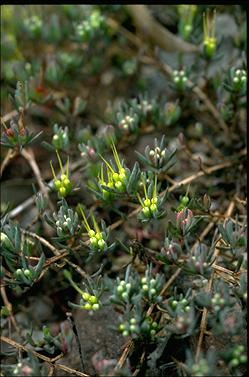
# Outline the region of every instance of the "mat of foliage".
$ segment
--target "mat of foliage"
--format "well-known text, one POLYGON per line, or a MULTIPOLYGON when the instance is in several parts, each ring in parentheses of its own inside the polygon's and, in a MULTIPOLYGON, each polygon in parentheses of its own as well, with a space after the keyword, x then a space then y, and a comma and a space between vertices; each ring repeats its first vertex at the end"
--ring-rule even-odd
POLYGON ((239 5, 66 5, 4 5, 1 9, 2 34, 1 39, 1 298, 1 376, 100 376, 240 376, 246 373, 247 283, 246 109, 247 66, 246 55, 246 7, 239 5))

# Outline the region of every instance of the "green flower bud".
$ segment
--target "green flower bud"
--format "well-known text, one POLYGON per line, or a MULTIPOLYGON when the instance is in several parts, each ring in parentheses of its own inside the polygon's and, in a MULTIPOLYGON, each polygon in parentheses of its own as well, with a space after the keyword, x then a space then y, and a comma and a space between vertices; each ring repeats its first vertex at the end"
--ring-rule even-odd
POLYGON ((56 190, 59 190, 61 188, 62 182, 59 180, 58 179, 54 180, 53 184, 54 182, 54 188, 55 186, 56 190))
POLYGON ((124 186, 122 182, 118 181, 115 183, 115 187, 116 187, 118 191, 124 191, 124 186))
POLYGON ((120 293, 122 293, 124 291, 124 287, 120 285, 117 287, 117 291, 120 293))
POLYGON ((89 310, 93 309, 92 308, 92 305, 90 303, 86 303, 84 306, 84 309, 89 310))
POLYGON ((88 301, 91 296, 89 293, 85 292, 82 294, 82 298, 86 301, 88 301))
POLYGON ((119 329, 122 333, 125 329, 125 325, 124 324, 120 324, 119 327, 119 329))
POLYGON ((101 238, 98 242, 98 246, 102 251, 104 249, 106 244, 104 240, 102 239, 101 238))
POLYGON ((123 294, 121 295, 124 300, 125 300, 129 297, 128 296, 127 292, 123 292, 125 293, 121 293, 123 294))
POLYGON ((232 359, 230 362, 230 366, 233 367, 237 367, 239 364, 239 360, 236 358, 232 359))
POLYGON ((142 211, 146 217, 151 217, 151 213, 149 208, 148 207, 144 207, 142 210, 142 211))
POLYGON ((132 332, 136 332, 134 331, 138 328, 136 326, 132 324, 130 327, 130 331, 132 332))
POLYGON ((67 175, 63 174, 61 176, 61 180, 63 181, 67 179, 68 179, 67 175))
POLYGON ((97 299, 96 296, 93 295, 88 298, 89 303, 93 304, 97 303, 97 299))
POLYGON ((241 355, 239 358, 240 363, 244 363, 242 364, 247 363, 247 355, 241 355))
POLYGON ((174 308, 176 308, 178 304, 178 301, 174 300, 171 302, 171 306, 174 308))
POLYGON ((151 203, 151 200, 149 199, 145 199, 144 201, 144 205, 147 207, 149 207, 151 203))
POLYGON ((188 304, 188 302, 185 298, 181 300, 181 304, 184 306, 188 304))
POLYGON ((90 238, 94 237, 96 233, 95 232, 94 230, 90 229, 89 233, 88 233, 90 238))
POLYGON ((130 321, 131 324, 135 324, 136 323, 136 319, 135 318, 131 318, 130 321))
POLYGON ((24 271, 24 275, 27 277, 31 277, 32 274, 30 270, 29 269, 25 269, 24 271))
POLYGON ((155 279, 151 279, 150 281, 150 285, 153 286, 156 284, 156 280, 155 279))
POLYGON ((13 244, 5 233, 1 232, 0 237, 0 241, 1 245, 8 249, 12 251, 14 251, 14 246, 13 244))
POLYGON ((93 246, 97 246, 98 242, 97 238, 95 237, 91 237, 90 240, 91 245, 93 246))
POLYGON ((96 303, 92 305, 92 309, 94 310, 98 310, 100 306, 98 305, 100 304, 96 303))
POLYGON ((115 182, 118 182, 119 180, 119 174, 117 173, 113 173, 112 177, 115 182))
POLYGON ((151 290, 150 288, 150 293, 151 295, 155 295, 156 293, 156 289, 152 288, 151 290))
POLYGON ((126 290, 130 290, 131 286, 131 283, 127 283, 126 286, 126 290))
POLYGON ((129 335, 128 331, 126 330, 122 332, 122 335, 125 337, 129 335))
POLYGON ((151 212, 154 213, 157 211, 157 205, 156 204, 152 204, 150 207, 151 212))
POLYGON ((59 188, 59 194, 62 196, 60 197, 65 197, 67 193, 66 188, 63 186, 59 188))
POLYGON ((16 275, 20 277, 21 275, 22 277, 23 271, 21 269, 17 269, 15 272, 16 275))
POLYGON ((148 291, 149 289, 148 285, 143 285, 142 287, 143 291, 148 291))
POLYGON ((150 329, 150 334, 151 336, 155 336, 156 334, 156 330, 152 329, 151 331, 150 329))

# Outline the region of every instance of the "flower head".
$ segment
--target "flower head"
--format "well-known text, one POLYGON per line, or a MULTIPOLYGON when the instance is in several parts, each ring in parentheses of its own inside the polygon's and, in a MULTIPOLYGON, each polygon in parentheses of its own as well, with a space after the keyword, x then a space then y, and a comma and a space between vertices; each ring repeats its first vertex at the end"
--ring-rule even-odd
POLYGON ((119 157, 114 143, 112 139, 111 144, 111 146, 116 166, 115 168, 109 163, 100 155, 100 156, 104 162, 106 167, 107 176, 108 180, 107 183, 104 179, 104 175, 103 166, 102 164, 100 179, 99 177, 99 182, 101 185, 105 185, 111 188, 115 188, 117 191, 121 192, 125 192, 126 189, 127 175, 125 168, 123 167, 119 157))
POLYGON ((72 190, 72 186, 71 182, 69 178, 69 158, 67 161, 66 171, 64 171, 62 164, 61 159, 59 155, 57 149, 56 151, 57 156, 59 163, 61 172, 61 176, 60 179, 57 178, 52 164, 52 161, 50 161, 51 168, 54 179, 53 183, 55 188, 58 192, 59 196, 62 198, 67 196, 72 190))
POLYGON ((158 200, 157 195, 157 176, 155 176, 155 180, 153 190, 152 196, 149 197, 144 179, 142 181, 144 190, 144 194, 145 196, 142 200, 139 194, 137 194, 138 198, 139 201, 142 207, 142 212, 146 218, 153 218, 156 213, 158 212, 158 208, 157 204, 158 200))
POLYGON ((87 220, 83 210, 81 206, 79 206, 83 219, 83 223, 87 231, 89 238, 90 243, 90 247, 94 250, 99 251, 103 251, 106 249, 107 245, 105 240, 105 236, 104 232, 101 232, 94 216, 92 214, 91 216, 93 227, 94 228, 91 228, 87 220))
POLYGON ((212 14, 211 14, 208 9, 207 13, 203 13, 203 24, 204 38, 203 42, 204 48, 204 53, 207 58, 211 58, 214 54, 216 50, 217 44, 217 40, 215 36, 215 25, 216 11, 214 10, 212 14))

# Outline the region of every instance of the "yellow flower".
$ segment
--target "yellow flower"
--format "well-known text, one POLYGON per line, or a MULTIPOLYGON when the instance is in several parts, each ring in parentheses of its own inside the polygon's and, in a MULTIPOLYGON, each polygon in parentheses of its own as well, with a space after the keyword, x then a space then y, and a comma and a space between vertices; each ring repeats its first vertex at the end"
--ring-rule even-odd
POLYGON ((203 13, 203 25, 204 37, 203 42, 204 48, 204 52, 207 57, 210 58, 212 57, 216 50, 217 45, 217 41, 215 35, 216 12, 214 9, 212 15, 208 9, 207 13, 203 13))

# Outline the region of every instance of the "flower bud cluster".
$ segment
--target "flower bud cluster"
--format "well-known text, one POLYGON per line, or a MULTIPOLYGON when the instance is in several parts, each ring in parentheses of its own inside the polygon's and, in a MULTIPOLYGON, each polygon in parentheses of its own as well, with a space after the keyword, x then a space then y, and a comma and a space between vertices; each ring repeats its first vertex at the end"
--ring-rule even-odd
POLYGON ((188 80, 185 70, 174 70, 172 75, 172 79, 176 89, 179 91, 183 91, 187 88, 187 84, 188 80))
POLYGON ((65 201, 63 201, 63 203, 59 210, 57 214, 53 212, 54 222, 55 220, 56 229, 58 237, 64 237, 69 234, 71 235, 71 236, 75 234, 76 231, 79 224, 79 221, 78 214, 68 207, 65 201))
POLYGON ((80 305, 73 304, 71 303, 73 307, 79 307, 80 309, 89 310, 94 310, 94 311, 98 310, 101 306, 99 299, 99 295, 97 295, 95 290, 93 290, 92 294, 79 288, 77 284, 73 281, 71 273, 67 270, 63 271, 65 277, 70 283, 75 290, 81 295, 80 304, 80 305))
POLYGON ((121 193, 126 191, 126 186, 128 179, 128 175, 126 170, 122 165, 119 157, 114 143, 112 139, 112 143, 111 146, 116 166, 115 168, 109 164, 101 155, 101 157, 105 164, 107 175, 108 180, 106 181, 104 177, 103 165, 102 165, 99 178, 99 185, 104 186, 102 185, 109 187, 113 192, 106 190, 108 189, 102 188, 103 198, 106 200, 112 199, 115 191, 121 193))
POLYGON ((176 213, 176 222, 178 229, 182 231, 184 234, 187 233, 188 229, 192 225, 192 221, 194 217, 193 213, 190 209, 186 208, 183 209, 176 213))
POLYGON ((83 219, 83 223, 88 234, 90 247, 93 251, 97 251, 102 252, 106 251, 108 247, 106 242, 107 236, 106 232, 104 231, 101 232, 97 223, 93 215, 91 216, 94 229, 91 228, 87 220, 83 210, 81 206, 80 209, 83 219))
POLYGON ((138 118, 136 114, 132 114, 134 115, 125 115, 124 118, 122 118, 118 125, 119 129, 125 132, 125 133, 129 133, 129 132, 134 130, 137 126, 137 122, 138 118))
POLYGON ((204 33, 203 40, 203 52, 205 57, 209 59, 212 58, 216 51, 217 45, 217 41, 215 35, 215 20, 216 16, 215 11, 211 14, 208 9, 207 13, 204 13, 203 18, 203 29, 204 33))
POLYGON ((20 282, 27 283, 25 284, 30 285, 32 283, 33 277, 33 271, 31 269, 25 268, 20 268, 15 271, 15 275, 16 279, 20 282))
POLYGON ((72 184, 69 178, 69 160, 67 160, 67 164, 66 171, 64 171, 60 157, 57 150, 56 149, 57 156, 59 163, 61 171, 61 175, 60 179, 57 178, 51 161, 50 162, 52 172, 54 179, 53 183, 56 190, 57 191, 60 198, 63 198, 67 196, 71 193, 72 189, 72 184))
POLYGON ((160 257, 163 261, 172 263, 173 262, 177 262, 180 257, 181 257, 182 253, 182 248, 180 244, 171 240, 167 237, 166 237, 164 242, 164 246, 161 248, 160 257))
POLYGON ((143 295, 151 301, 153 302, 157 301, 157 302, 161 301, 161 296, 159 296, 161 285, 160 279, 158 278, 150 278, 148 275, 141 278, 141 290, 143 295))
POLYGON ((161 150, 159 147, 154 148, 156 149, 151 149, 149 153, 149 154, 151 161, 156 167, 161 166, 162 166, 165 159, 166 151, 166 149, 161 150))
POLYGON ((75 30, 76 38, 81 41, 86 42, 94 38, 97 32, 102 30, 104 26, 105 22, 105 20, 98 10, 94 10, 96 11, 92 12, 88 19, 76 25, 75 30))
POLYGON ((213 309, 216 311, 220 311, 221 309, 225 307, 226 303, 224 298, 222 297, 220 293, 215 293, 211 300, 212 306, 213 304, 213 309))
POLYGON ((29 18, 26 18, 24 21, 24 26, 26 30, 32 37, 36 38, 40 36, 42 29, 43 24, 42 20, 39 16, 35 15, 34 15, 29 18))
MULTIPOLYGON (((148 144, 145 148, 144 154, 143 156, 140 152, 136 151, 136 153, 141 161, 144 165, 149 167, 150 169, 151 170, 158 174, 162 172, 165 172, 171 168, 175 163, 174 154, 175 156, 176 150, 176 149, 172 151, 166 148, 165 141, 165 135, 163 135, 160 141, 156 138, 154 140, 154 146, 152 147, 151 148, 148 144)), ((147 178, 150 179, 150 177, 147 178)), ((142 181, 141 184, 142 186, 142 181)))
POLYGON ((129 301, 131 294, 131 290, 132 286, 130 282, 126 282, 125 280, 121 280, 117 286, 116 290, 116 294, 118 298, 122 301, 126 302, 130 302, 129 301))
POLYGON ((193 29, 193 23, 194 17, 197 11, 197 6, 195 5, 179 4, 181 5, 177 5, 177 9, 180 17, 179 24, 178 26, 179 32, 183 39, 187 40, 189 37, 193 29))
POLYGON ((140 103, 138 103, 137 107, 142 114, 142 115, 146 117, 153 109, 153 104, 151 103, 146 99, 142 99, 141 98, 140 103))
POLYGON ((176 313, 184 312, 188 312, 190 310, 189 301, 185 298, 184 298, 177 300, 174 298, 173 298, 169 300, 169 304, 173 311, 178 312, 176 313))
POLYGON ((142 181, 144 190, 144 196, 143 200, 138 193, 137 196, 142 208, 142 221, 144 217, 145 220, 155 218, 158 213, 158 203, 157 182, 157 176, 155 176, 155 179, 153 188, 153 192, 151 193, 148 192, 146 186, 145 181, 142 177, 142 181))
POLYGON ((82 298, 80 301, 80 305, 81 305, 83 309, 88 310, 93 310, 95 311, 99 309, 100 307, 100 305, 96 296, 95 295, 91 295, 87 292, 83 292, 82 294, 82 298))
POLYGON ((232 72, 231 86, 233 91, 237 93, 244 92, 246 91, 247 83, 247 72, 243 69, 237 69, 232 72))
POLYGON ((191 370, 191 375, 196 376, 206 376, 210 375, 210 371, 208 363, 206 359, 201 358, 197 363, 193 363, 191 370))
POLYGON ((193 309, 188 309, 190 310, 180 312, 177 316, 176 316, 174 324, 175 332, 178 334, 182 334, 191 333, 194 329, 195 325, 194 320, 194 314, 193 309))
POLYGON ((186 208, 187 208, 190 200, 188 196, 186 195, 182 196, 180 196, 180 202, 176 210, 178 212, 180 212, 186 208))
POLYGON ((159 328, 159 326, 157 322, 153 321, 151 317, 148 317, 141 321, 139 321, 134 317, 127 322, 120 324, 118 329, 122 334, 125 337, 130 335, 134 337, 141 335, 144 336, 154 337, 156 334, 159 328))
POLYGON ((210 274, 212 269, 211 266, 212 262, 213 264, 214 256, 214 248, 210 247, 209 249, 205 244, 198 244, 194 249, 190 250, 190 251, 184 263, 183 268, 184 270, 194 274, 199 274, 205 276, 203 277, 208 277, 210 274))
POLYGON ((229 367, 234 368, 235 368, 242 364, 246 364, 247 362, 247 356, 245 352, 245 347, 242 345, 236 345, 231 353, 229 365, 229 367))
POLYGON ((58 126, 59 125, 55 124, 53 129, 54 133, 52 140, 52 143, 55 148, 55 149, 60 150, 65 149, 68 147, 69 143, 68 133, 68 129, 66 126, 64 130, 62 127, 58 127, 58 126))
POLYGON ((89 145, 87 145, 83 143, 79 144, 78 146, 81 153, 81 157, 88 160, 88 159, 93 162, 95 162, 97 159, 97 154, 95 148, 89 145))

